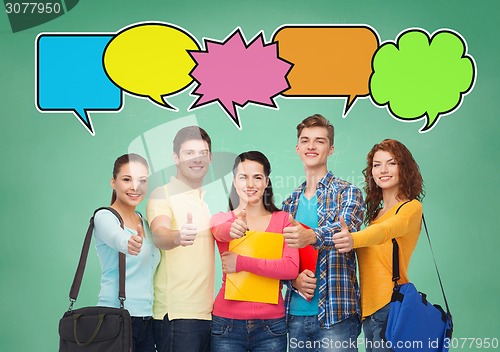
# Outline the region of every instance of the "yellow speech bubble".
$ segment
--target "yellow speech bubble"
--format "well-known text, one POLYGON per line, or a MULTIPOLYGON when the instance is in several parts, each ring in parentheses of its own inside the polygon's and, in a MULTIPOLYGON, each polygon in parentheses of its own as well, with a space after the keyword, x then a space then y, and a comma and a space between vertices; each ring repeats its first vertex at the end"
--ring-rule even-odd
POLYGON ((194 38, 184 30, 169 24, 157 22, 147 22, 128 27, 118 33, 110 42, 104 52, 103 62, 106 73, 115 84, 131 94, 146 97, 164 107, 174 108, 167 104, 163 97, 177 93, 189 85, 194 80, 189 75, 195 64, 187 50, 199 50, 199 46, 194 38))

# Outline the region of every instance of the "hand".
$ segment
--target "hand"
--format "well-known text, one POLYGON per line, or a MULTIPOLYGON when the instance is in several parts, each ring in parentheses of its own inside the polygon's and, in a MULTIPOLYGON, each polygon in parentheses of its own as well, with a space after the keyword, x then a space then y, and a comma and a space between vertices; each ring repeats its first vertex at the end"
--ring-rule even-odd
POLYGON ((335 245, 335 247, 338 251, 340 253, 346 253, 352 250, 354 243, 353 238, 349 231, 348 227, 343 218, 344 217, 340 217, 341 231, 333 235, 333 241, 335 245))
POLYGON ((232 252, 225 252, 221 254, 222 269, 224 273, 235 273, 236 271, 236 263, 238 255, 236 253, 232 252))
POLYGON ((233 222, 231 226, 230 233, 230 237, 234 239, 237 239, 242 237, 245 236, 245 233, 248 229, 247 221, 246 216, 246 211, 244 208, 237 216, 237 217, 233 222))
POLYGON ((191 212, 187 212, 187 220, 185 224, 183 224, 180 230, 179 237, 179 245, 184 247, 187 246, 193 245, 197 234, 197 226, 192 223, 192 214, 191 212))
POLYGON ((307 269, 298 275, 296 279, 292 280, 292 286, 296 288, 308 301, 314 296, 314 292, 316 288, 316 282, 317 280, 314 273, 307 269))
POLYGON ((285 241, 290 248, 301 248, 305 247, 310 244, 315 244, 317 240, 316 235, 312 229, 306 229, 289 214, 289 221, 291 224, 291 226, 285 227, 283 230, 283 234, 285 238, 285 241))
POLYGON ((143 241, 145 237, 143 228, 141 224, 137 224, 137 234, 130 237, 128 241, 128 253, 131 255, 137 256, 140 252, 142 247, 143 241))

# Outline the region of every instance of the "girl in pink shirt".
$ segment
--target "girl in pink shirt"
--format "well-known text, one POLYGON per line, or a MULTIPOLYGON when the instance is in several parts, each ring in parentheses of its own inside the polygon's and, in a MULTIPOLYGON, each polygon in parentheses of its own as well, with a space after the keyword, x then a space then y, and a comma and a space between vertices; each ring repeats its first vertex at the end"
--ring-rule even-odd
POLYGON ((279 210, 274 204, 272 186, 269 177, 271 170, 269 160, 259 151, 251 151, 240 154, 236 159, 233 168, 233 182, 229 202, 230 212, 215 214, 211 220, 211 229, 216 240, 221 257, 223 273, 223 282, 214 304, 211 339, 211 351, 217 352, 260 351, 287 351, 287 330, 284 305, 280 287, 277 304, 229 300, 224 299, 226 274, 244 271, 271 278, 283 280, 293 279, 298 275, 299 259, 298 250, 290 248, 284 242, 282 258, 273 260, 248 257, 229 252, 229 241, 243 237, 248 230, 282 233, 284 228, 291 225, 288 213, 279 210))

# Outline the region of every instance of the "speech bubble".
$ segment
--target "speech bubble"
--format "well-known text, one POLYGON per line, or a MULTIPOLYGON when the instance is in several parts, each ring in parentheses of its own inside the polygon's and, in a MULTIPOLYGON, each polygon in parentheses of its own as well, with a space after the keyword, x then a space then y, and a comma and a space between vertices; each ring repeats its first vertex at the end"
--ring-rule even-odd
POLYGON ((190 52, 197 65, 190 74, 199 84, 192 94, 200 96, 189 109, 217 102, 225 111, 237 128, 241 130, 241 126, 236 106, 243 108, 248 102, 268 107, 277 108, 273 99, 289 86, 286 76, 291 67, 290 63, 278 58, 276 43, 265 44, 262 31, 247 45, 240 28, 238 28, 222 42, 205 40, 206 51, 190 52))
POLYGON ((122 106, 123 93, 108 78, 104 71, 102 60, 104 49, 113 36, 106 34, 40 33, 36 39, 36 92, 35 96, 37 109, 41 112, 73 112, 78 119, 91 135, 95 134, 88 112, 93 111, 102 112, 119 111, 122 106))
POLYGON ((417 28, 403 31, 398 37, 396 42, 387 42, 382 45, 374 56, 374 72, 371 78, 370 84, 372 99, 378 106, 385 106, 395 118, 405 121, 411 121, 426 118, 426 123, 419 132, 424 133, 435 127, 440 117, 451 113, 460 107, 464 96, 473 89, 475 81, 476 71, 474 59, 467 54, 467 46, 465 40, 457 33, 448 29, 436 31, 431 37, 426 31, 417 28))
POLYGON ((104 64, 105 70, 111 80, 129 94, 148 98, 153 102, 165 108, 177 111, 175 107, 168 104, 163 98, 169 95, 177 94, 191 83, 193 79, 188 75, 196 64, 186 50, 198 50, 199 48, 194 37, 189 34, 186 30, 163 22, 145 22, 130 26, 120 31, 107 47, 104 54, 104 64))
POLYGON ((345 117, 357 98, 369 96, 369 78, 372 73, 372 58, 379 45, 378 33, 368 25, 352 26, 294 26, 286 25, 277 29, 271 40, 278 43, 279 57, 286 60, 294 65, 287 78, 292 87, 281 94, 287 97, 347 97, 343 115, 345 117))

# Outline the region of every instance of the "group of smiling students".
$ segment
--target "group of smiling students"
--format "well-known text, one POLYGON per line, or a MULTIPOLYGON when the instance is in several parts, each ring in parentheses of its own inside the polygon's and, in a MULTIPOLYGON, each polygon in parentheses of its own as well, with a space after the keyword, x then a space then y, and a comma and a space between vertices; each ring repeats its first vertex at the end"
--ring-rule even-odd
POLYGON ((298 124, 296 152, 303 164, 306 180, 283 203, 281 209, 274 204, 270 162, 260 151, 243 152, 235 158, 228 211, 211 215, 204 198, 203 181, 212 160, 211 139, 204 129, 190 125, 179 131, 173 141, 173 154, 177 176, 152 192, 147 202, 145 219, 135 209, 148 193, 148 162, 138 154, 125 154, 115 161, 111 183, 113 190, 111 205, 124 219, 124 229, 111 211, 103 210, 96 213, 94 234, 102 272, 98 305, 118 307, 118 251, 126 254, 126 307, 132 316, 133 352, 157 352, 322 351, 357 351, 357 340, 363 326, 367 351, 391 351, 385 345, 380 333, 387 319, 392 291, 392 238, 398 239, 400 255, 400 283, 408 282, 407 269, 420 232, 422 212, 423 183, 419 168, 409 150, 400 142, 390 139, 383 140, 369 151, 365 170, 365 198, 357 187, 336 177, 327 167, 327 160, 334 150, 334 127, 324 116, 315 113, 298 124), (224 299, 226 274, 243 271, 278 280, 287 287, 284 299, 279 291, 277 304, 224 299), (229 251, 229 242, 244 236, 248 230, 278 233, 284 236, 282 257, 278 259, 262 259, 239 255, 229 251), (299 271, 299 249, 311 245, 319 252, 315 271, 299 271), (214 292, 215 260, 214 241, 219 249, 222 266, 222 286, 215 297, 214 292), (366 227, 361 231, 363 219, 366 227), (358 288, 357 265, 360 283, 358 288))

